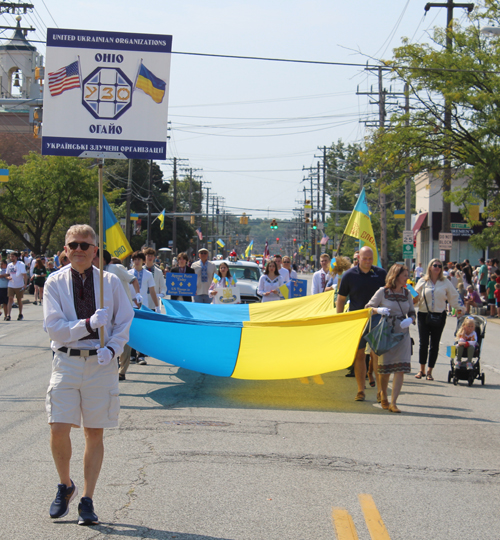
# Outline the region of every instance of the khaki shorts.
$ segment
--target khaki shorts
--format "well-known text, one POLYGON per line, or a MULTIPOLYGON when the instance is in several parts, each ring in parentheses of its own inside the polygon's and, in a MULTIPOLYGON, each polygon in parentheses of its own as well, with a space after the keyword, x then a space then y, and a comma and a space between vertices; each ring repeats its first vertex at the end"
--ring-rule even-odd
POLYGON ((62 423, 71 424, 75 427, 98 428, 110 428, 118 426, 119 407, 118 367, 116 359, 112 359, 108 365, 102 366, 97 363, 97 355, 84 358, 69 356, 65 353, 59 351, 54 354, 52 365, 52 373, 46 397, 46 408, 48 416, 48 423, 62 423))
POLYGON ((8 296, 13 298, 16 297, 18 301, 21 301, 23 297, 24 293, 24 292, 23 288, 18 288, 8 287, 8 296))

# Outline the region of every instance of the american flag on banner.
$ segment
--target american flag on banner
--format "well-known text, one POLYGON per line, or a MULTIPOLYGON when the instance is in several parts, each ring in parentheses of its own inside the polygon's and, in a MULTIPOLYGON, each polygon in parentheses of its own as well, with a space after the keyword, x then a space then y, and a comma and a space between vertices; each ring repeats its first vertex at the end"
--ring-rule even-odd
POLYGON ((320 242, 321 245, 326 245, 329 239, 329 237, 324 233, 323 232, 323 236, 320 242))
POLYGON ((78 60, 66 66, 61 68, 55 72, 49 73, 48 78, 48 83, 51 96, 56 96, 61 94, 65 91, 75 88, 80 88, 79 60, 78 60))
POLYGON ((202 233, 201 228, 197 228, 196 231, 200 241, 204 240, 203 239, 203 237, 202 233))

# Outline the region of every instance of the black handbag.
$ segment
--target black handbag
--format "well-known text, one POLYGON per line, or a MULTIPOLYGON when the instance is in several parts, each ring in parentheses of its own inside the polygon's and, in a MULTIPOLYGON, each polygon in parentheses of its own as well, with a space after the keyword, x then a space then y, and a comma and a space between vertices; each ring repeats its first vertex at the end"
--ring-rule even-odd
POLYGON ((442 323, 442 313, 438 313, 429 311, 429 309, 425 295, 425 284, 424 286, 423 295, 427 310, 426 318, 425 321, 427 325, 433 328, 441 327, 442 323))

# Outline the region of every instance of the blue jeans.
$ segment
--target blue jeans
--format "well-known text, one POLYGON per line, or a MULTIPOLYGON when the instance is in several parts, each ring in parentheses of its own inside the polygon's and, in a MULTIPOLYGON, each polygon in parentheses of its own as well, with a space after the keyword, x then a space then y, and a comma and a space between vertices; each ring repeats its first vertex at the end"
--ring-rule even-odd
POLYGON ((196 303, 211 304, 212 300, 208 294, 203 294, 199 295, 195 295, 194 298, 194 302, 196 303))

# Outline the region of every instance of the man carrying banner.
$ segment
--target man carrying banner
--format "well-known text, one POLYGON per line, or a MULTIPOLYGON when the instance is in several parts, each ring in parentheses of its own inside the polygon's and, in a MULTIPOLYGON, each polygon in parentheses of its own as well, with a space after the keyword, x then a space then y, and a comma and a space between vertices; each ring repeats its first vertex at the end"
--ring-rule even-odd
MULTIPOLYGON (((343 313, 347 298, 349 296, 349 311, 364 309, 377 290, 385 285, 386 271, 376 266, 373 266, 373 251, 369 246, 365 246, 359 250, 359 264, 346 271, 343 275, 340 284, 336 307, 338 313, 343 313)), ((355 398, 356 401, 365 401, 365 390, 366 369, 365 352, 366 342, 363 336, 360 341, 354 365, 356 379, 358 387, 358 392, 355 398)), ((377 374, 377 390, 379 390, 379 379, 377 374)), ((365 334, 369 331, 366 328, 365 334)))
POLYGON ((99 270, 91 265, 97 250, 96 234, 89 225, 74 225, 66 232, 65 251, 71 264, 57 273, 51 274, 45 285, 44 298, 44 327, 49 335, 53 353, 52 372, 46 399, 46 406, 51 432, 50 443, 53 457, 60 480, 56 497, 50 508, 50 517, 54 519, 63 517, 68 514, 69 504, 77 495, 78 491, 70 476, 71 442, 71 427, 79 427, 83 422, 85 437, 83 496, 78 507, 79 525, 94 525, 99 523, 92 501, 104 454, 103 429, 118 426, 119 402, 117 357, 129 339, 129 329, 134 315, 132 307, 118 278, 110 273, 103 273, 103 305, 100 304, 99 270), (101 331, 104 336, 104 346, 100 345, 101 331))

